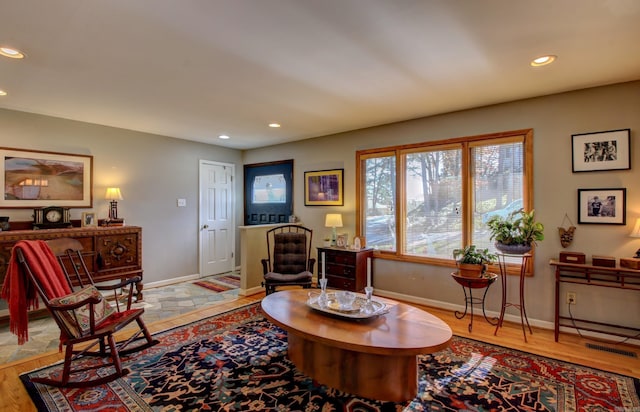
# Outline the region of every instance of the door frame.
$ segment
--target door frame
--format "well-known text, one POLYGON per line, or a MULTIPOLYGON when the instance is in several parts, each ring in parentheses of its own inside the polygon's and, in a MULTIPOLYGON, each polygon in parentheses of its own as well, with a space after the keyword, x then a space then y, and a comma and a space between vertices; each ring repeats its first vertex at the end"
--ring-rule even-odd
POLYGON ((198 165, 198 213, 197 217, 198 221, 198 228, 197 232, 198 240, 198 277, 204 277, 203 263, 202 258, 203 254, 202 245, 203 224, 201 211, 203 198, 203 194, 201 190, 202 178, 202 171, 203 165, 213 165, 230 167, 232 174, 231 197, 230 204, 232 228, 231 231, 231 251, 232 257, 230 270, 232 271, 236 269, 236 233, 237 229, 236 218, 236 206, 237 202, 236 191, 236 164, 203 159, 200 159, 198 165))

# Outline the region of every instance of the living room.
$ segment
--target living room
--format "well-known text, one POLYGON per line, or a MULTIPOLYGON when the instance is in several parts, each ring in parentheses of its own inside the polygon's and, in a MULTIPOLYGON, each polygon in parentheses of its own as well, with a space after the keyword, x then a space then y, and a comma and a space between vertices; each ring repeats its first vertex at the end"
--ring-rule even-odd
MULTIPOLYGON (((187 278, 198 273, 198 163, 201 158, 236 164, 236 223, 242 225, 242 165, 294 158, 294 213, 304 224, 315 231, 314 246, 320 246, 332 229, 324 227, 325 213, 342 213, 344 225, 341 231, 355 236, 355 150, 490 133, 531 128, 534 136, 534 205, 538 219, 546 225, 546 239, 536 247, 534 275, 526 280, 527 312, 534 325, 553 328, 554 270, 548 262, 564 250, 619 258, 633 256, 639 244, 629 235, 640 213, 634 205, 638 203, 633 170, 576 174, 571 171, 571 134, 630 128, 633 142, 640 87, 640 82, 629 82, 496 105, 263 148, 242 151, 120 129, 2 109, 0 115, 9 147, 94 155, 94 208, 99 219, 107 218, 109 201, 101 198, 107 186, 120 186, 123 198, 118 204, 119 215, 129 224, 143 227, 144 284, 150 285, 187 278), (626 225, 578 225, 573 243, 565 250, 555 232, 567 213, 574 225, 578 220, 577 189, 611 187, 627 188, 626 225), (345 201, 342 207, 304 207, 304 171, 344 168, 345 201), (176 207, 176 198, 186 198, 187 208, 176 207)), ((376 289, 423 303, 453 308, 462 303, 460 288, 449 278, 450 268, 374 258, 374 284, 376 289)), ((576 287, 579 299, 573 310, 574 316, 633 327, 639 303, 633 291, 602 288, 576 287)), ((6 209, 2 212, 13 221, 31 221, 33 211, 28 209, 6 209)), ((499 306, 499 290, 495 287, 487 296, 487 310, 496 311, 499 306)), ((72 209, 72 219, 78 219, 86 209, 72 209)), ((632 151, 631 165, 640 160, 638 151, 632 151)), ((240 251, 239 238, 236 234, 236 251, 240 251)), ((241 261, 236 253, 236 266, 241 261)))
MULTIPOLYGON (((93 156, 92 207, 71 209, 71 219, 78 222, 85 211, 95 213, 98 219, 105 219, 109 212, 109 201, 103 196, 107 187, 119 187, 123 197, 118 202, 118 213, 129 225, 142 227, 144 283, 147 288, 200 277, 200 204, 199 163, 203 160, 234 166, 234 269, 238 269, 242 258, 239 227, 243 225, 244 165, 293 159, 293 213, 303 225, 314 230, 313 251, 332 232, 325 224, 326 213, 341 213, 344 225, 340 230, 352 238, 356 233, 356 151, 528 129, 533 133, 533 204, 537 219, 545 224, 545 239, 536 246, 532 275, 526 279, 527 313, 532 326, 550 330, 554 328, 555 268, 548 263, 563 251, 584 253, 589 260, 593 256, 632 257, 640 247, 640 241, 629 236, 640 214, 640 197, 636 169, 640 162, 640 153, 635 144, 640 123, 640 79, 612 80, 602 84, 472 107, 458 108, 446 112, 334 133, 326 133, 296 141, 242 149, 228 146, 216 139, 208 143, 177 138, 169 134, 145 132, 88 121, 71 120, 52 111, 47 115, 20 109, 0 99, 1 147, 93 156), (625 170, 579 173, 572 172, 572 135, 630 128, 630 168, 625 170), (578 224, 579 189, 626 189, 624 224, 578 224), (329 169, 344 169, 344 206, 305 206, 304 172, 329 169), (570 224, 577 226, 573 242, 564 248, 556 229, 570 224), (184 199, 184 206, 178 206, 177 199, 184 199)), ((464 306, 462 290, 451 278, 452 266, 439 266, 405 261, 377 254, 373 261, 373 282, 376 294, 452 312, 464 306)), ((637 291, 573 285, 561 292, 576 292, 577 304, 571 306, 573 317, 638 328, 637 314, 640 309, 637 291)), ((31 222, 34 210, 27 208, 4 208, 0 212, 12 222, 31 222)), ((486 310, 493 315, 500 311, 500 287, 492 287, 486 297, 486 310)), ((259 260, 266 251, 250 251, 252 258, 259 260)), ((561 312, 566 315, 568 307, 562 304, 561 312)), ((516 297, 517 291, 511 289, 509 297, 516 297)), ((615 341, 620 337, 604 336, 615 341)), ((574 333, 569 327, 563 332, 574 333)), ((519 320, 511 314, 509 320, 519 320)))

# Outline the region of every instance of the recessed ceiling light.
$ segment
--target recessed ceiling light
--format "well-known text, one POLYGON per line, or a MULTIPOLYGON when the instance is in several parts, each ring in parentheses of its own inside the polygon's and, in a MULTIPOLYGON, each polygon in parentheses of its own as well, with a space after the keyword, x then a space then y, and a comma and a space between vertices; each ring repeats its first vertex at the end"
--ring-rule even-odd
POLYGON ((555 60, 557 56, 553 55, 546 55, 538 57, 531 61, 530 65, 534 67, 538 67, 550 64, 555 61, 555 60))
POLYGON ((278 123, 270 123, 268 126, 272 128, 279 128, 282 126, 278 123))
POLYGON ((218 137, 221 139, 228 139, 231 137, 227 135, 219 135, 218 137))
POLYGON ((7 92, 3 90, 0 89, 0 96, 6 96, 7 94, 7 92))
POLYGON ((8 47, 0 47, 0 55, 2 55, 6 57, 17 59, 21 59, 25 57, 25 55, 20 51, 16 49, 8 47))

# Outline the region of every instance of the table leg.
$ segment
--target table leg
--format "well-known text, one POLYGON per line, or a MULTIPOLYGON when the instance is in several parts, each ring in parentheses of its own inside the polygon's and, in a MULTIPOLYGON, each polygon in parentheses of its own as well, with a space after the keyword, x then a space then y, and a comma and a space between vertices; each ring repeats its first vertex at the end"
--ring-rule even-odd
POLYGON ((496 328, 494 332, 494 336, 497 336, 497 332, 500 327, 502 327, 503 323, 506 306, 506 286, 507 288, 506 281, 506 267, 504 272, 500 263, 501 281, 501 309, 497 324, 496 323, 496 328))
POLYGON ((455 311, 454 314, 455 315, 457 319, 461 319, 465 317, 467 315, 468 309, 468 298, 466 290, 467 289, 463 286, 462 286, 465 298, 464 297, 465 304, 465 308, 463 313, 459 312, 460 311, 455 311))
POLYGON ((559 338, 559 316, 560 290, 559 292, 560 284, 559 279, 560 275, 559 271, 559 267, 556 267, 555 276, 555 309, 554 334, 555 342, 558 342, 559 338))
POLYGON ((523 332, 525 342, 527 342, 525 327, 525 321, 531 335, 532 333, 532 329, 529 323, 527 314, 526 313, 524 293, 525 274, 526 268, 526 259, 523 259, 523 263, 521 271, 520 280, 520 303, 521 321, 523 332))
POLYGON ((473 331, 472 330, 474 313, 473 307, 474 303, 472 292, 472 288, 467 288, 464 286, 462 286, 465 297, 465 308, 464 313, 460 314, 459 310, 454 312, 457 319, 461 319, 465 317, 470 309, 470 313, 471 317, 468 327, 469 332, 473 331), (469 290, 469 294, 467 294, 467 289, 469 290))
POLYGON ((489 324, 493 325, 497 325, 498 318, 494 318, 494 322, 491 321, 487 316, 485 310, 485 302, 486 296, 488 292, 489 287, 486 287, 482 299, 482 307, 483 315, 485 319, 489 324))

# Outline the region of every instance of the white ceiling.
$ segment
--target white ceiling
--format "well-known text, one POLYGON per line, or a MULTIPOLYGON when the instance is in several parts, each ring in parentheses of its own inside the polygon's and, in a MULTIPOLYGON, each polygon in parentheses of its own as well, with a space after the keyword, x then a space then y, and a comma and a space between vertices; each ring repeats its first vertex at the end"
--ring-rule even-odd
POLYGON ((0 57, 0 87, 10 94, 0 98, 0 107, 107 125, 242 149, 248 149, 457 110, 595 86, 640 79, 640 0, 88 0, 0 0, 0 44, 20 48, 28 57, 21 61, 0 57), (532 58, 548 53, 559 55, 556 63, 539 69, 528 66, 532 58), (279 129, 269 129, 266 124, 276 121, 284 126, 279 129), (230 134, 231 140, 218 140, 218 134, 230 134))

